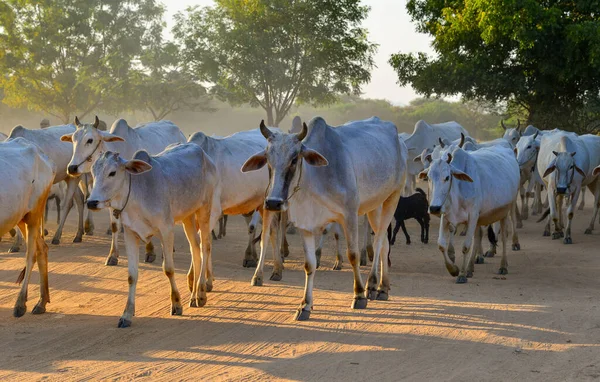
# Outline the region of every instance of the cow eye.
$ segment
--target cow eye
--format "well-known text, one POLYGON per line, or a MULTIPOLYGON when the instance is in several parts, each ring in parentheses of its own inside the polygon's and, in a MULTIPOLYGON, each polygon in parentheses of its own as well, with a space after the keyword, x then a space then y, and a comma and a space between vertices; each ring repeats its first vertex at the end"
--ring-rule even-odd
POLYGON ((91 144, 93 141, 93 140, 91 137, 89 140, 88 138, 87 144, 91 144))
POLYGON ((445 182, 448 182, 450 178, 448 175, 445 179, 445 182))
POLYGON ((113 172, 110 172, 108 176, 111 177, 115 176, 116 172, 115 171, 111 171, 113 172))
POLYGON ((295 158, 291 161, 291 165, 294 166, 297 164, 298 159, 297 157, 295 158))
POLYGON ((526 148, 530 149, 532 146, 530 145, 526 148))

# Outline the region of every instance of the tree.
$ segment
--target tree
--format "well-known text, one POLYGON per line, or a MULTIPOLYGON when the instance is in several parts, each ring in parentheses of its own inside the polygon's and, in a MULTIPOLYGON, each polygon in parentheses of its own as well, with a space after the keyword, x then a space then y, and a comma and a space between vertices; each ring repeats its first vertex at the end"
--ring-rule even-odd
POLYGON ((360 5, 360 0, 215 0, 215 7, 191 8, 184 14, 177 14, 174 35, 183 47, 186 60, 197 74, 214 85, 213 92, 221 99, 236 105, 247 103, 256 107, 261 106, 266 112, 269 125, 277 126, 287 114, 294 103, 330 104, 338 95, 349 93, 359 94, 361 85, 369 80, 376 46, 368 41, 366 30, 360 27, 370 8, 360 5))
POLYGON ((196 78, 182 67, 178 47, 172 42, 159 44, 145 51, 140 60, 141 67, 132 74, 131 94, 129 108, 133 110, 145 110, 151 113, 155 120, 161 120, 174 111, 185 110, 193 111, 210 110, 207 105, 209 98, 204 87, 198 83, 196 78))
POLYGON ((108 104, 111 98, 120 100, 112 102, 112 106, 125 104, 126 98, 123 91, 126 87, 132 63, 152 41, 160 37, 164 25, 162 21, 163 7, 153 0, 0 0, 0 67, 5 75, 0 78, 0 85, 5 91, 4 102, 13 107, 25 107, 50 114, 67 123, 75 112, 81 117, 108 104))
POLYGON ((412 84, 416 91, 427 96, 462 94, 467 100, 512 103, 512 107, 526 110, 528 121, 541 128, 557 127, 578 130, 584 126, 582 115, 590 116, 591 108, 600 98, 600 3, 593 1, 554 0, 550 1, 521 0, 453 1, 431 0, 408 0, 407 9, 419 32, 426 33, 433 37, 434 58, 422 53, 413 54, 399 53, 392 56, 389 63, 397 70, 400 85, 412 84))

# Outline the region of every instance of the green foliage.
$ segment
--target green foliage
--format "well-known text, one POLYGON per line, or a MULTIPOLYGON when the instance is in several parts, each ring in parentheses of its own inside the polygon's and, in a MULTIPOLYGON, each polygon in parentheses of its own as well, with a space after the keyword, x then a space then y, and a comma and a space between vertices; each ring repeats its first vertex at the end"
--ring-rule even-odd
POLYGON ((249 104, 255 107, 261 106, 266 112, 269 124, 277 126, 295 103, 329 104, 335 101, 338 95, 350 93, 359 94, 361 85, 369 80, 375 46, 367 40, 367 32, 360 25, 367 15, 369 8, 361 5, 359 0, 217 0, 214 7, 188 9, 186 13, 177 15, 174 31, 177 40, 183 47, 186 60, 197 75, 214 84, 214 94, 234 105, 249 104))
POLYGON ((398 53, 392 56, 389 63, 397 70, 400 85, 410 84, 420 93, 426 95, 461 95, 469 100, 511 103, 525 111, 528 121, 541 128, 561 128, 580 130, 600 114, 595 114, 593 105, 598 103, 600 95, 600 2, 587 0, 560 0, 548 1, 526 0, 445 1, 439 0, 408 0, 407 9, 419 31, 433 36, 434 58, 421 53, 415 54, 398 53))
POLYGON ((163 7, 153 0, 0 0, 0 68, 4 74, 0 79, 0 85, 5 91, 4 102, 13 107, 24 107, 52 115, 64 122, 69 122, 76 111, 82 118, 95 109, 111 109, 116 112, 123 109, 128 79, 133 61, 139 57, 145 48, 160 37, 164 25, 162 21, 163 7))

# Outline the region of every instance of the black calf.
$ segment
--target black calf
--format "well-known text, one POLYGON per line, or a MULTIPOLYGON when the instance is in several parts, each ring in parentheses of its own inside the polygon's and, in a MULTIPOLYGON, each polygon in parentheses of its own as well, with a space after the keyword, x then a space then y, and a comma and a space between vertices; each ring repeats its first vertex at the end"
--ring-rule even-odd
POLYGON ((395 243, 396 235, 400 228, 401 227, 406 238, 407 244, 411 243, 410 237, 407 232, 404 221, 411 218, 417 220, 421 227, 421 242, 427 244, 428 242, 430 217, 428 211, 428 201, 425 193, 422 189, 417 188, 416 193, 408 197, 401 197, 398 203, 394 216, 396 220, 396 223, 390 243, 392 245, 395 243))

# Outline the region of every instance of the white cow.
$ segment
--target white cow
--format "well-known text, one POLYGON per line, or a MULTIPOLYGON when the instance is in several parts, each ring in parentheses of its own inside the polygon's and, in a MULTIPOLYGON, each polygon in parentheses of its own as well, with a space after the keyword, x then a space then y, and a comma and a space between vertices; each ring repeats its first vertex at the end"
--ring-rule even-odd
POLYGON ((541 141, 541 136, 537 132, 533 135, 523 135, 519 140, 514 150, 517 157, 517 161, 519 165, 521 174, 520 181, 521 211, 520 216, 523 220, 528 218, 528 203, 527 199, 533 189, 534 193, 533 215, 535 215, 541 208, 541 190, 543 181, 537 169, 537 162, 541 141), (525 183, 528 183, 528 187, 525 191, 525 183))
MULTIPOLYGON (((495 146, 470 152, 457 148, 451 153, 446 153, 442 158, 434 160, 429 168, 418 175, 422 179, 428 179, 432 195, 430 206, 430 213, 441 216, 438 244, 443 255, 447 269, 452 276, 458 276, 457 283, 465 283, 474 270, 474 254, 479 251, 471 248, 475 234, 482 231, 476 228, 500 221, 503 246, 503 254, 499 273, 507 274, 506 245, 507 219, 515 207, 519 181, 519 169, 512 150, 499 146, 495 146), (452 228, 460 224, 467 224, 467 231, 463 249, 463 262, 461 268, 457 267, 448 252, 448 243, 452 228)), ((480 237, 476 237, 474 242, 480 242, 480 237)), ((513 222, 513 233, 517 232, 513 222)))
POLYGON ((2 187, 2 198, 0 198, 0 237, 17 225, 26 235, 27 248, 25 268, 19 277, 18 282, 24 280, 13 311, 14 317, 22 317, 26 311, 27 291, 33 265, 37 260, 40 276, 40 299, 32 311, 33 314, 40 314, 45 312, 49 298, 48 275, 48 247, 43 240, 43 220, 46 201, 56 174, 54 163, 43 153, 39 147, 23 138, 16 138, 0 144, 0 176, 2 187))
POLYGON ((554 222, 555 230, 552 234, 552 239, 558 239, 564 236, 564 244, 572 244, 571 227, 575 206, 585 181, 592 172, 590 164, 590 156, 583 140, 574 133, 559 131, 554 131, 543 136, 541 141, 540 152, 538 156, 537 168, 542 177, 548 192, 549 210, 544 213, 540 221, 550 214, 544 232, 544 236, 550 236, 550 223, 554 222), (568 222, 564 233, 563 228, 562 203, 565 196, 569 196, 570 200, 568 208, 568 222))
MULTIPOLYGON (((70 146, 72 151, 72 157, 66 168, 70 176, 76 179, 82 175, 90 172, 93 163, 106 151, 118 152, 122 158, 131 159, 137 150, 146 150, 152 155, 158 154, 171 144, 176 143, 183 143, 187 140, 178 127, 170 121, 161 121, 138 125, 134 128, 130 128, 124 119, 116 120, 108 133, 98 129, 99 120, 96 115, 94 124, 83 124, 75 117, 76 130, 62 136, 61 140, 70 146)), ((106 266, 118 265, 118 238, 120 221, 111 212, 110 216, 112 236, 111 247, 109 254, 106 259, 106 266)), ((146 248, 146 262, 153 262, 156 256, 150 241, 146 248)))
MULTIPOLYGON (((74 125, 68 125, 54 126, 43 129, 27 129, 20 125, 13 128, 9 135, 9 139, 20 137, 27 139, 35 144, 53 161, 56 166, 56 175, 53 183, 58 183, 64 180, 67 184, 67 189, 65 199, 66 203, 71 206, 70 201, 74 198, 79 210, 78 230, 73 242, 81 242, 84 231, 84 224, 83 220, 84 214, 83 199, 83 195, 77 186, 79 182, 77 179, 70 177, 67 173, 67 165, 72 155, 72 144, 59 141, 62 135, 68 134, 72 134, 76 129, 74 125)), ((52 240, 52 244, 59 244, 65 222, 69 212, 68 207, 61 217, 59 226, 52 240)))
POLYGON ((152 236, 158 235, 163 248, 163 269, 170 282, 171 292, 171 315, 181 315, 183 310, 174 275, 173 249, 175 223, 182 222, 190 247, 192 262, 188 275, 188 286, 191 292, 190 307, 203 306, 206 302, 206 292, 212 288, 212 269, 206 265, 211 255, 211 232, 221 214, 219 203, 220 184, 215 165, 199 146, 194 144, 180 144, 169 147, 163 152, 153 157, 144 151, 136 152, 131 160, 125 160, 116 153, 106 151, 92 166, 94 186, 87 204, 90 209, 110 208, 119 214, 123 225, 129 272, 129 292, 126 306, 117 327, 129 327, 135 312, 135 292, 138 279, 139 241, 149 242, 152 236), (198 228, 201 237, 198 241, 198 228))
POLYGON ((522 135, 520 121, 521 120, 517 120, 517 127, 515 128, 507 128, 505 125, 503 120, 501 120, 501 125, 505 132, 502 138, 509 142, 512 148, 516 147, 517 144, 522 135))
POLYGON ((261 243, 261 254, 253 282, 262 275, 265 253, 265 237, 269 230, 273 212, 288 211, 290 220, 300 231, 304 242, 306 282, 304 298, 294 318, 303 321, 309 318, 313 305, 313 286, 316 267, 315 237, 328 223, 337 222, 342 226, 347 243, 347 253, 354 272, 354 299, 352 307, 356 309, 366 308, 367 298, 387 300, 389 291, 388 262, 381 254, 387 257, 389 246, 386 233, 406 180, 406 158, 402 157, 401 142, 398 138, 396 128, 392 123, 383 121, 375 117, 362 121, 351 122, 336 128, 327 125, 321 117, 310 120, 311 134, 306 138, 309 128, 304 124, 300 134, 272 133, 262 122, 260 128, 267 141, 267 148, 249 158, 242 168, 244 172, 257 170, 268 164, 270 170, 270 180, 264 204, 266 212, 263 218, 263 233, 261 243), (375 252, 372 269, 367 283, 366 295, 359 268, 358 243, 359 216, 367 213, 375 234, 375 252), (381 278, 377 277, 381 259, 381 278))

